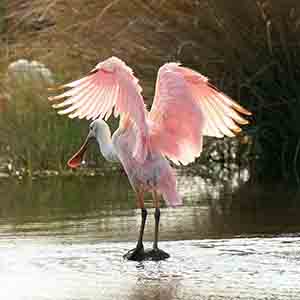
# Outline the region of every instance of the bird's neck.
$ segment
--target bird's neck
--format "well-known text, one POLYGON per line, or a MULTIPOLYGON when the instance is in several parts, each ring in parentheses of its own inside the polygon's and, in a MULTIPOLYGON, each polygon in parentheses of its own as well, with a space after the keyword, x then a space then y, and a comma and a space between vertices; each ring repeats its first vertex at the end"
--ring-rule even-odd
POLYGON ((117 155, 116 155, 112 141, 111 134, 111 132, 108 126, 104 129, 106 130, 100 130, 98 134, 96 135, 96 139, 98 143, 100 150, 100 151, 106 160, 111 161, 118 161, 117 155))

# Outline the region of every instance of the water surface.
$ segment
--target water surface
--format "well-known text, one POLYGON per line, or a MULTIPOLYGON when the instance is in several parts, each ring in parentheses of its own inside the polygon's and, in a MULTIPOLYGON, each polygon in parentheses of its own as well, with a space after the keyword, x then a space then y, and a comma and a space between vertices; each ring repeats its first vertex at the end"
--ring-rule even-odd
MULTIPOLYGON (((235 200, 228 191, 208 183, 204 184, 202 178, 181 176, 179 180, 179 190, 184 198, 184 206, 177 208, 162 207, 160 235, 160 247, 171 254, 171 258, 161 262, 144 262, 140 263, 124 261, 122 257, 125 252, 134 247, 140 220, 140 212, 135 207, 135 198, 126 178, 121 174, 114 174, 110 176, 83 178, 78 177, 62 178, 57 177, 26 182, 0 181, 0 299, 20 300, 53 299, 61 300, 72 299, 80 300, 95 299, 196 299, 300 299, 300 211, 296 206, 285 209, 280 207, 242 211, 233 210, 235 200)), ((149 211, 145 235, 146 247, 150 247, 153 235, 154 222, 151 197, 147 196, 146 201, 149 211)))

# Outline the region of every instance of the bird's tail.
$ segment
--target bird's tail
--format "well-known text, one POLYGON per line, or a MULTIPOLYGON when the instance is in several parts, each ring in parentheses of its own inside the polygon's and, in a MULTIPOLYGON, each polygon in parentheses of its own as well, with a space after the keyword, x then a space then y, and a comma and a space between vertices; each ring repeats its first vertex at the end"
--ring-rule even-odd
POLYGON ((167 204, 173 207, 179 206, 182 205, 182 200, 180 196, 175 189, 173 191, 169 190, 169 191, 162 192, 162 195, 167 204))
POLYGON ((174 173, 174 170, 169 166, 167 174, 161 178, 159 186, 159 191, 162 195, 167 204, 173 207, 177 206, 182 205, 182 199, 176 190, 176 177, 174 173))

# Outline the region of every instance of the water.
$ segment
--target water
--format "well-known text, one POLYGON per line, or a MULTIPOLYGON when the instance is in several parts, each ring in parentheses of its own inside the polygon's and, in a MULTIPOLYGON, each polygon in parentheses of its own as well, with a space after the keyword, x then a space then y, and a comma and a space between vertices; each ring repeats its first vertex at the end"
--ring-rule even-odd
MULTIPOLYGON (((135 246, 140 218, 140 212, 135 207, 134 195, 124 176, 119 174, 113 174, 107 177, 75 178, 52 178, 20 183, 8 180, 0 182, 0 299, 19 300, 48 300, 129 299, 133 300, 206 299, 300 299, 300 211, 296 206, 283 210, 283 206, 272 209, 249 209, 243 212, 232 210, 232 197, 224 189, 208 184, 204 185, 202 178, 180 176, 179 181, 179 189, 184 198, 184 206, 175 209, 162 207, 160 235, 160 247, 172 255, 169 260, 158 262, 125 262, 122 257, 124 253, 135 246)), ((149 209, 149 213, 145 235, 146 247, 151 247, 154 225, 153 210, 149 209)), ((147 207, 151 207, 151 200, 149 196, 146 200, 147 207)))

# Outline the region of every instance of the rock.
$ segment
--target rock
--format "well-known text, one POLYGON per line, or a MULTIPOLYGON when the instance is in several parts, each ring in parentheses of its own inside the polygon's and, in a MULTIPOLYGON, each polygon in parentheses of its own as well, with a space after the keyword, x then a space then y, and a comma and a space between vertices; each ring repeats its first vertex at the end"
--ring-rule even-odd
POLYGON ((25 81, 33 81, 37 83, 41 83, 54 84, 54 80, 52 72, 42 63, 34 60, 33 61, 29 61, 26 59, 20 59, 16 61, 9 64, 8 69, 8 75, 9 79, 11 79, 15 81, 20 81, 21 84, 25 81))

